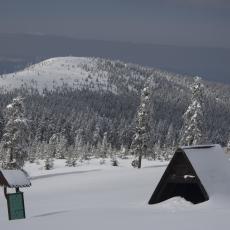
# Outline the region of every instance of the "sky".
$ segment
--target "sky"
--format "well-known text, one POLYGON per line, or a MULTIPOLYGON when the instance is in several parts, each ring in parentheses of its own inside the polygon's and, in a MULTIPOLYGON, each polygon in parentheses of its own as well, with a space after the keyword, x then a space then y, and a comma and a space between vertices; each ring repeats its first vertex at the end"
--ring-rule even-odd
POLYGON ((127 41, 137 43, 147 43, 190 46, 230 47, 230 0, 0 0, 0 33, 19 33, 48 34, 65 36, 78 38, 117 41, 127 41))

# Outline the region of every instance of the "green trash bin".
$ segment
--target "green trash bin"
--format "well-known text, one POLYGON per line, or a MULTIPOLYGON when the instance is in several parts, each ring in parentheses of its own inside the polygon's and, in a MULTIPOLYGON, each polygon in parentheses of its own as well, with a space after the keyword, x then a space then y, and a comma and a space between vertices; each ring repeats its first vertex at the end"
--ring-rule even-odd
POLYGON ((24 199, 23 192, 20 192, 19 190, 19 192, 7 194, 6 195, 8 210, 8 212, 9 220, 22 219, 26 218, 25 217, 25 212, 24 199))

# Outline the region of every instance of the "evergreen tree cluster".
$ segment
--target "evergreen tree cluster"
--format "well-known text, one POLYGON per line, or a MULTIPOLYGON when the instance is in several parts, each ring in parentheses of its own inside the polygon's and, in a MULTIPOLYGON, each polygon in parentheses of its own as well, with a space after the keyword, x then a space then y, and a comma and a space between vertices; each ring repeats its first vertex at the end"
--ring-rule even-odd
MULTIPOLYGON (((108 72, 108 83, 107 88, 100 89, 85 85, 81 88, 74 88, 63 85, 51 90, 44 88, 41 93, 35 88, 29 88, 25 83, 19 88, 10 91, 0 89, 0 148, 5 149, 6 145, 10 146, 7 140, 13 133, 12 125, 16 125, 18 117, 24 117, 28 120, 17 125, 25 127, 18 136, 26 136, 25 143, 17 141, 21 146, 28 145, 26 158, 32 162, 44 158, 47 170, 52 168, 53 158, 66 159, 66 165, 75 166, 79 160, 86 160, 93 156, 100 158, 102 163, 105 157, 111 157, 113 163, 117 165, 117 152, 124 158, 129 149, 138 144, 132 141, 137 132, 137 123, 148 130, 148 148, 141 154, 147 157, 161 160, 169 158, 175 147, 181 144, 218 143, 226 147, 228 141, 230 122, 230 86, 202 81, 197 79, 193 85, 193 78, 178 75, 154 69, 141 67, 137 65, 127 64, 102 59, 98 59, 96 69, 102 73, 108 72), (18 115, 9 115, 10 111, 7 105, 16 103, 13 99, 19 96, 23 97, 25 111, 22 107, 18 115), (146 82, 148 82, 148 117, 140 116, 146 113, 144 109, 143 95, 146 82), (148 123, 144 124, 147 118, 148 123)), ((0 159, 4 161, 3 152, 1 150, 0 159)), ((18 146, 13 152, 19 151, 24 155, 18 146)), ((102 84, 99 77, 97 84, 102 84)), ((83 68, 90 69, 86 64, 83 68)))

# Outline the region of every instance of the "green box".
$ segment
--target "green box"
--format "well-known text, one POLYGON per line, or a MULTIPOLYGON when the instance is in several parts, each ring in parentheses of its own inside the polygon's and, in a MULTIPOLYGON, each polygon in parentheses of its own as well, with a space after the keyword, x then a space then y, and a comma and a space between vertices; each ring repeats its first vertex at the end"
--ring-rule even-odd
POLYGON ((6 194, 8 209, 9 220, 22 219, 26 218, 25 217, 25 213, 24 200, 23 192, 18 192, 16 193, 6 194))

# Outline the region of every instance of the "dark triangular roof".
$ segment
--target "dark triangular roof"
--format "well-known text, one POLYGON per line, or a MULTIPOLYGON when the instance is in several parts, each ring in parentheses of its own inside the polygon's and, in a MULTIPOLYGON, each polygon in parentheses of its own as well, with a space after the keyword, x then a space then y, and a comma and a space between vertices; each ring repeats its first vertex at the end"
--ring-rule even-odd
MULTIPOLYGON (((218 145, 203 145, 199 146, 182 147, 177 149, 173 157, 165 171, 150 200, 149 203, 150 204, 158 203, 170 197, 169 191, 172 187, 167 186, 171 183, 174 183, 174 191, 176 187, 175 183, 179 183, 177 185, 182 186, 181 184, 188 184, 187 187, 191 186, 193 184, 195 188, 195 192, 191 188, 191 193, 200 193, 199 195, 202 197, 203 201, 208 200, 212 196, 216 195, 217 196, 225 194, 230 194, 230 187, 229 183, 225 183, 230 181, 230 165, 224 153, 222 148, 218 145), (178 169, 177 167, 186 167, 182 169, 178 169)), ((182 185, 185 190, 187 185, 182 185)), ((188 193, 190 192, 188 188, 186 192, 188 193)))

